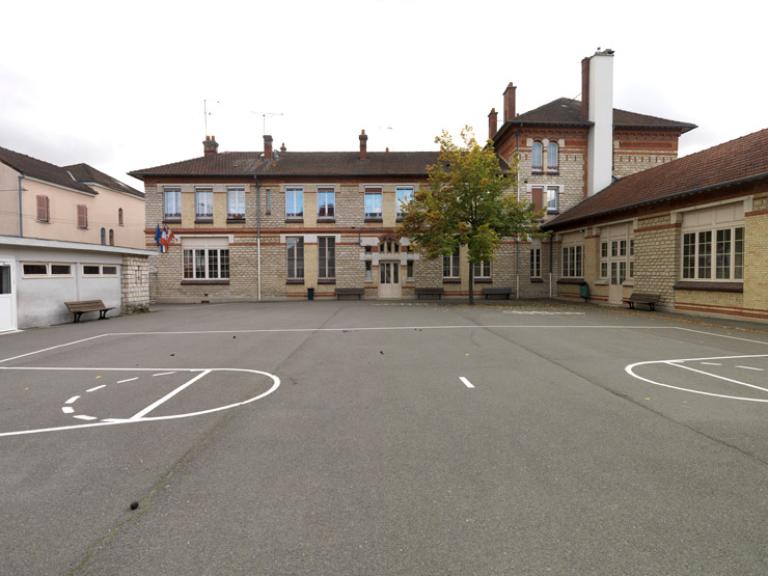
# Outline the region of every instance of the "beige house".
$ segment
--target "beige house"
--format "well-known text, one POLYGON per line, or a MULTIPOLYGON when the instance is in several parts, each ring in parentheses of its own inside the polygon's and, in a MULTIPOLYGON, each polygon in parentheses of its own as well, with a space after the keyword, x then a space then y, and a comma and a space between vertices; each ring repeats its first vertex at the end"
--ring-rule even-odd
POLYGON ((5 148, 0 148, 0 332, 69 321, 71 317, 64 303, 68 301, 99 299, 116 312, 147 308, 148 304, 147 253, 144 249, 144 194, 86 164, 61 167, 5 148))

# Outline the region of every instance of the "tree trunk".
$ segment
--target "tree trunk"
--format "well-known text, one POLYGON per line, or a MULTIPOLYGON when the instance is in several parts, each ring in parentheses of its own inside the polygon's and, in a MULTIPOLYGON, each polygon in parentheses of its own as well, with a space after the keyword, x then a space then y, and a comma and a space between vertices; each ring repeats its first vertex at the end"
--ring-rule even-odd
POLYGON ((470 260, 469 265, 469 304, 474 306, 474 295, 473 291, 474 277, 474 267, 472 262, 470 260))

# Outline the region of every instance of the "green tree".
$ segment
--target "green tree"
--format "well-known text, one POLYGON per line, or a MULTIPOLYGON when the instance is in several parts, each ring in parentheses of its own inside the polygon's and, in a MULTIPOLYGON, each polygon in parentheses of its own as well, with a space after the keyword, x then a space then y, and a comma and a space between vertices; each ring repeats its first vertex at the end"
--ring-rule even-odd
POLYGON ((453 254, 460 246, 467 246, 470 265, 469 288, 469 303, 474 304, 474 264, 493 258, 496 249, 503 237, 534 233, 539 215, 530 203, 518 202, 512 192, 516 184, 516 164, 509 167, 501 163, 489 141, 484 147, 477 143, 470 127, 465 127, 461 132, 462 145, 457 145, 446 131, 434 140, 441 146, 437 163, 428 167, 428 186, 418 191, 404 209, 403 221, 399 229, 399 234, 410 238, 417 251, 430 259, 453 254))

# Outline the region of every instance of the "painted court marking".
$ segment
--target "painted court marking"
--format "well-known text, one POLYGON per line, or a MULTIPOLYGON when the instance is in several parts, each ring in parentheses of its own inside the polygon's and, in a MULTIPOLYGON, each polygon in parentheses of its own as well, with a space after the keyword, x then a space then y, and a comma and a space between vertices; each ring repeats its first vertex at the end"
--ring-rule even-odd
POLYGON ((469 389, 474 389, 475 387, 468 379, 460 375, 459 380, 469 389))
POLYGON ((764 369, 762 368, 755 367, 743 365, 737 365, 736 368, 737 368, 754 371, 764 371, 764 369))
POLYGON ((138 380, 138 377, 133 377, 131 378, 120 380, 115 383, 120 384, 121 384, 133 381, 138 380))
MULTIPOLYGON (((768 393, 768 389, 750 383, 707 372, 684 364, 688 362, 697 362, 704 365, 706 360, 724 360, 754 358, 768 358, 768 354, 758 354, 754 355, 743 355, 677 359, 647 361, 634 363, 625 367, 625 372, 638 379, 648 383, 666 388, 687 392, 700 395, 725 399, 747 401, 745 402, 768 403, 768 398, 759 398, 739 396, 703 391, 658 381, 647 377, 641 376, 635 372, 636 368, 647 365, 657 365, 661 364, 680 368, 716 379, 762 391, 768 393)), ((710 363, 719 366, 723 363, 710 363)))

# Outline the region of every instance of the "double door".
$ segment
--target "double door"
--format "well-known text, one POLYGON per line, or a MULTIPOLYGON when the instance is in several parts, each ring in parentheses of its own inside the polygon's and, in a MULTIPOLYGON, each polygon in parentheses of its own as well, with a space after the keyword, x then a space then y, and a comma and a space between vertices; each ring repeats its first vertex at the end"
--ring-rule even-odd
POLYGON ((399 299, 402 295, 402 290, 400 282, 400 261, 379 261, 379 274, 380 272, 378 297, 381 299, 399 299))

